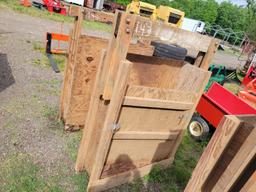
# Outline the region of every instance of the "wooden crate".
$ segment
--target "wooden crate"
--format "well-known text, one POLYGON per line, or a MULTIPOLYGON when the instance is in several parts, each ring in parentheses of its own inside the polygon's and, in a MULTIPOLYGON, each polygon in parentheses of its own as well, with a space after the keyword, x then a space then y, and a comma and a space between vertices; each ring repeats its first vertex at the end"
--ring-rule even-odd
MULTIPOLYGON (((150 171, 153 166, 158 165, 166 166, 170 165, 187 126, 206 85, 210 77, 210 72, 180 61, 132 54, 127 54, 131 38, 131 34, 126 31, 121 30, 117 34, 117 36, 113 35, 106 51, 102 51, 89 107, 89 112, 86 118, 83 137, 80 146, 76 166, 77 171, 87 170, 90 176, 88 191, 101 191, 133 180, 137 178, 142 177, 150 171)), ((127 29, 135 25, 136 17, 128 14, 122 13, 120 16, 120 27, 127 29)))
MULTIPOLYGON (((71 7, 70 11, 76 18, 74 29, 71 35, 68 58, 68 62, 66 67, 61 99, 60 116, 64 120, 67 130, 74 127, 83 127, 85 118, 88 112, 92 89, 95 82, 95 75, 99 65, 100 60, 100 56, 102 49, 107 49, 110 44, 111 40, 87 36, 81 34, 81 24, 85 13, 82 12, 82 10, 75 7, 71 7)), ((134 54, 148 56, 152 56, 154 48, 148 44, 141 42, 147 42, 153 40, 157 40, 167 38, 165 42, 179 45, 189 49, 199 51, 196 65, 202 68, 207 69, 219 42, 209 37, 175 28, 166 27, 157 23, 134 16, 133 22, 120 20, 120 15, 116 14, 116 21, 113 27, 112 35, 110 39, 116 39, 117 35, 121 37, 118 41, 127 43, 129 45, 128 52, 124 52, 124 58, 136 57, 134 54), (139 40, 137 43, 131 42, 131 38, 139 40)), ((168 62, 165 59, 164 62, 168 62)))
POLYGON ((219 125, 199 161, 185 190, 185 192, 206 192, 210 191, 215 192, 234 192, 238 191, 245 192, 251 192, 256 191, 256 115, 246 116, 226 116, 219 125))

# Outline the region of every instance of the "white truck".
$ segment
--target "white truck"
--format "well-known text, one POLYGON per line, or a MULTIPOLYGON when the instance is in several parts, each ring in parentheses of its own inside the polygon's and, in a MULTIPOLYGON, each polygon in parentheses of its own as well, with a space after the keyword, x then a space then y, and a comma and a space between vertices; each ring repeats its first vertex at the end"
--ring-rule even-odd
POLYGON ((204 30, 205 26, 205 23, 199 20, 192 19, 188 18, 185 17, 183 21, 183 23, 181 28, 188 31, 194 32, 203 33, 205 29, 204 30))
POLYGON ((79 5, 84 6, 84 0, 65 0, 66 2, 79 5))

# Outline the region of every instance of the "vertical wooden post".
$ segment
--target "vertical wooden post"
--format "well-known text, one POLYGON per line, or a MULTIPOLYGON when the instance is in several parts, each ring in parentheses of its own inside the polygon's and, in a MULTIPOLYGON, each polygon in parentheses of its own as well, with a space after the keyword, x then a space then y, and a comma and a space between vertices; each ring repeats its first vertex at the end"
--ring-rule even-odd
POLYGON ((104 76, 106 81, 103 95, 103 99, 106 100, 110 100, 112 93, 118 66, 120 63, 120 61, 125 60, 128 52, 129 47, 136 21, 136 16, 121 12, 117 11, 112 36, 110 42, 108 46, 106 58, 104 62, 104 67, 106 67, 107 68, 106 73, 104 76))
POLYGON ((109 148, 110 144, 114 131, 114 127, 117 122, 117 121, 121 106, 123 102, 127 87, 128 79, 129 75, 132 65, 133 64, 127 61, 122 61, 120 64, 117 75, 115 79, 115 83, 110 103, 104 123, 101 136, 100 138, 98 147, 96 151, 95 150, 96 156, 95 161, 93 165, 90 177, 90 181, 88 185, 88 191, 92 191, 94 186, 93 182, 99 180, 103 169, 104 164, 109 148))
POLYGON ((211 43, 208 49, 208 50, 204 56, 200 65, 200 68, 207 70, 208 70, 210 64, 217 50, 219 45, 219 41, 215 39, 212 39, 211 43))
POLYGON ((102 80, 103 72, 103 62, 106 55, 106 50, 103 50, 102 53, 100 62, 97 70, 94 88, 93 89, 89 106, 90 112, 87 117, 85 123, 85 128, 83 131, 83 136, 80 144, 77 158, 76 163, 76 168, 75 166, 76 171, 80 172, 87 168, 88 171, 89 167, 87 166, 88 162, 86 160, 89 147, 91 147, 89 143, 90 137, 93 137, 92 132, 95 126, 96 119, 99 105, 100 105, 101 99, 100 101, 100 96, 102 93, 102 87, 99 85, 102 84, 103 78, 102 80))
POLYGON ((69 88, 71 83, 72 85, 72 78, 73 80, 75 66, 74 63, 75 63, 78 41, 81 34, 82 23, 83 21, 83 16, 82 9, 80 8, 75 8, 76 12, 74 14, 74 9, 70 9, 73 10, 71 14, 75 15, 75 20, 73 29, 72 29, 69 41, 69 45, 67 55, 68 53, 68 60, 66 65, 65 68, 64 76, 63 85, 61 96, 60 111, 60 118, 63 119, 68 108, 69 102, 68 102, 71 95, 71 91, 69 88))

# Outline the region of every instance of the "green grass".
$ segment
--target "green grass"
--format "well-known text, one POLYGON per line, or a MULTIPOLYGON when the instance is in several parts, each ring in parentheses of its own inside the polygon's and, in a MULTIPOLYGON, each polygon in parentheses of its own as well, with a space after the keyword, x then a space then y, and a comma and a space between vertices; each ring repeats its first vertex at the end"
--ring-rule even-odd
MULTIPOLYGON (((4 8, 5 7, 10 9, 14 11, 22 14, 26 14, 34 17, 38 17, 55 21, 60 22, 70 23, 74 22, 74 18, 69 16, 65 16, 60 14, 55 13, 51 13, 45 10, 41 10, 37 8, 33 7, 25 7, 20 5, 18 0, 0 0, 0 7, 4 8)), ((111 26, 106 24, 94 21, 84 21, 83 24, 84 28, 88 29, 105 31, 106 32, 110 32, 111 30, 111 26)))
POLYGON ((240 85, 232 82, 230 83, 225 83, 223 86, 230 91, 236 95, 237 95, 240 89, 240 85))
POLYGON ((0 191, 7 192, 14 192, 18 191, 27 192, 43 191, 50 192, 58 192, 63 191, 61 188, 56 185, 50 185, 44 181, 44 179, 39 175, 40 167, 32 162, 29 156, 25 154, 19 153, 20 154, 15 154, 11 156, 0 164, 0 183, 1 187, 0 191))
POLYGON ((196 165, 198 160, 202 154, 203 150, 207 144, 207 140, 206 142, 196 142, 193 140, 186 134, 184 137, 182 142, 176 154, 175 159, 171 167, 166 169, 162 169, 161 167, 155 167, 147 177, 146 175, 146 180, 151 183, 161 186, 161 191, 165 191, 176 192, 183 191, 191 175, 193 170, 196 165))

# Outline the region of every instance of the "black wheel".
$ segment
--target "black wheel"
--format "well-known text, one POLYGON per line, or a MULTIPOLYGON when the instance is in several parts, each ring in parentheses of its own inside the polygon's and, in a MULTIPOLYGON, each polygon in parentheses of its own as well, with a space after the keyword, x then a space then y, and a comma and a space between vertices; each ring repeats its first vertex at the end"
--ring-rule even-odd
POLYGON ((188 129, 187 127, 190 136, 197 141, 202 141, 206 139, 209 133, 209 127, 207 123, 203 118, 198 115, 193 115, 193 116, 189 124, 188 129))
POLYGON ((187 54, 187 49, 183 48, 178 46, 165 44, 153 41, 153 42, 150 43, 155 47, 154 54, 152 55, 159 57, 169 58, 179 60, 184 60, 187 54))

